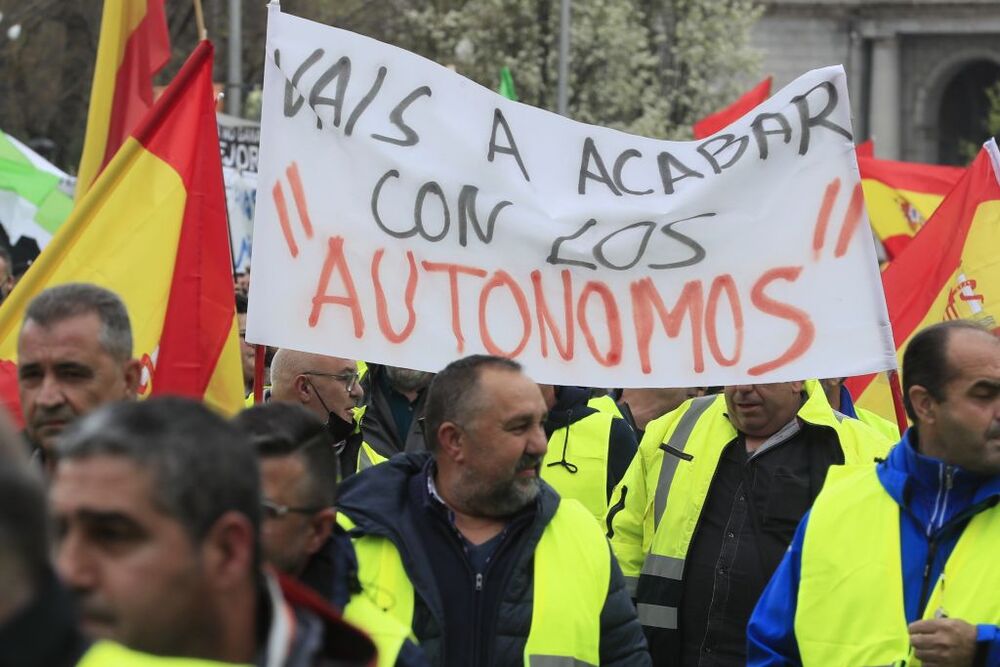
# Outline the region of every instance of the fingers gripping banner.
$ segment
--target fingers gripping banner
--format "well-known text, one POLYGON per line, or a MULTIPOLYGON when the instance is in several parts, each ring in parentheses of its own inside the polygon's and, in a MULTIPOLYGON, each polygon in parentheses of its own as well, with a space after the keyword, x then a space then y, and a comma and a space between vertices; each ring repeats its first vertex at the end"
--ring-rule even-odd
POLYGON ((865 373, 895 367, 893 344, 854 154, 844 71, 836 66, 808 73, 727 129, 697 143, 652 140, 582 123, 510 101, 418 55, 357 35, 272 11, 268 28, 258 198, 247 336, 252 342, 434 371, 460 356, 481 351, 517 358, 538 381, 603 386, 672 386, 766 382, 865 373))

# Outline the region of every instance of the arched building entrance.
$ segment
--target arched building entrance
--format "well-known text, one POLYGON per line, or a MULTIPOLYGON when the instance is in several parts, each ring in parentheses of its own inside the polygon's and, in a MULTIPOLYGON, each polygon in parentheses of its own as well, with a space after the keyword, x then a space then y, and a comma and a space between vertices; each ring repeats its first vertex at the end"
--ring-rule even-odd
POLYGON ((937 162, 941 164, 963 165, 967 163, 969 146, 978 146, 988 138, 986 123, 989 106, 987 90, 1000 81, 1000 64, 992 60, 978 59, 964 64, 954 72, 941 91, 937 122, 938 133, 937 162))

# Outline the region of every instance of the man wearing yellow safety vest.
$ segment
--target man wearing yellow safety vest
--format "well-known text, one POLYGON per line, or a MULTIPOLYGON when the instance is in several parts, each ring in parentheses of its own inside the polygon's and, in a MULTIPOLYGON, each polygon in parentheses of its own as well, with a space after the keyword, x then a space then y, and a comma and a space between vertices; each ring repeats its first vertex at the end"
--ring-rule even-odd
POLYGON ((833 409, 845 415, 859 420, 878 431, 891 440, 897 440, 900 435, 898 425, 870 411, 855 405, 850 393, 844 383, 844 378, 831 378, 819 380, 833 409))
POLYGON ((361 432, 357 422, 356 409, 365 396, 355 360, 280 348, 275 354, 271 366, 271 401, 300 404, 325 422, 331 442, 338 453, 342 475, 349 476, 358 469, 359 454, 364 448, 361 432))
POLYGON ((545 431, 548 438, 548 449, 542 464, 541 475, 562 497, 576 499, 602 523, 608 507, 608 498, 635 455, 637 444, 634 432, 626 421, 589 405, 590 389, 581 387, 538 384, 549 411, 545 423, 545 431))
POLYGON ((866 425, 832 411, 817 381, 728 386, 722 394, 691 399, 676 410, 648 424, 638 454, 613 495, 606 523, 614 550, 635 594, 637 609, 656 664, 699 665, 742 665, 745 661, 746 623, 757 599, 787 548, 798 522, 820 490, 829 466, 847 462, 873 465, 876 457, 884 455, 891 443, 866 425))
POLYGON ((434 377, 427 397, 425 431, 429 453, 404 453, 345 480, 337 506, 356 544, 362 585, 374 594, 376 603, 410 627, 433 665, 452 667, 511 667, 555 665, 650 665, 645 643, 621 574, 599 525, 577 501, 561 499, 538 475, 547 440, 542 426, 547 410, 538 388, 515 361, 479 355, 455 361, 434 377))
POLYGON ((913 424, 886 460, 875 467, 833 469, 814 506, 800 524, 790 548, 755 609, 748 628, 750 665, 855 666, 859 665, 1000 666, 1000 423, 1000 338, 974 323, 958 320, 927 327, 910 340, 903 359, 904 405, 913 424))
POLYGON ((306 584, 325 599, 347 619, 369 634, 379 648, 379 667, 419 667, 427 664, 423 654, 409 638, 409 628, 377 607, 361 589, 357 576, 358 564, 350 539, 336 523, 334 505, 338 476, 338 460, 330 444, 323 422, 303 407, 289 403, 274 402, 243 411, 234 421, 245 433, 259 460, 263 497, 261 544, 265 560, 284 573, 306 584))
POLYGON ((50 493, 57 532, 56 570, 78 601, 82 630, 93 638, 109 639, 146 653, 259 665, 263 667, 317 667, 330 664, 374 667, 378 653, 370 639, 306 587, 263 568, 259 556, 261 492, 258 464, 241 431, 198 401, 165 397, 105 406, 73 424, 57 442, 57 463, 50 493))

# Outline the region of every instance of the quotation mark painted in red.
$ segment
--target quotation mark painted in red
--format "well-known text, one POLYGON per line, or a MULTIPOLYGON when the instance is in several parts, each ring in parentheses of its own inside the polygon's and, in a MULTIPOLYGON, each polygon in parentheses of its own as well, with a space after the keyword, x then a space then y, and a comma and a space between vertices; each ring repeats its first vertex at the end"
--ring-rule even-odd
MULTIPOLYGON (((294 160, 286 169, 287 179, 298 214, 302 229, 307 239, 312 239, 314 233, 297 164, 294 160)), ((278 180, 271 191, 276 206, 280 224, 285 241, 293 258, 297 257, 299 251, 291 225, 287 203, 282 182, 278 180)))
MULTIPOLYGON (((846 254, 848 246, 863 219, 864 209, 864 201, 862 188, 860 182, 853 189, 848 207, 845 213, 834 251, 834 256, 838 258, 846 254)), ((826 241, 826 235, 833 207, 837 199, 841 186, 840 178, 836 178, 827 185, 822 201, 814 230, 812 247, 814 260, 819 260, 826 241)))

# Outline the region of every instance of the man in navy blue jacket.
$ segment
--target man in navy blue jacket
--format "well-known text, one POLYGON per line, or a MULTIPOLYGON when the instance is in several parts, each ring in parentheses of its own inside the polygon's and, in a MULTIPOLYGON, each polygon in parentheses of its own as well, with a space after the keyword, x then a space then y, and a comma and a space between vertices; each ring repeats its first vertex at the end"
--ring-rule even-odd
POLYGON ((906 350, 903 367, 904 401, 913 426, 876 470, 845 471, 827 484, 810 513, 801 521, 792 544, 761 598, 748 625, 748 664, 758 666, 810 664, 899 664, 914 657, 926 665, 1000 665, 1000 578, 994 566, 979 567, 1000 553, 1000 533, 976 529, 1000 524, 1000 338, 965 320, 934 325, 916 335, 906 350), (899 523, 898 547, 892 563, 864 553, 888 553, 883 545, 896 543, 890 527, 899 523), (859 500, 856 515, 845 517, 851 499, 873 487, 876 493, 859 500), (890 532, 878 534, 873 527, 886 506, 890 532), (865 591, 866 572, 871 570, 882 575, 865 591), (896 649, 898 657, 871 662, 871 656, 885 656, 896 649), (877 622, 905 614, 905 623, 877 622), (966 618, 969 608, 977 609, 978 618, 966 618), (854 537, 868 533, 874 537, 868 542, 854 537), (944 593, 944 573, 948 573, 948 598, 944 593), (964 567, 956 566, 960 551, 964 567))

